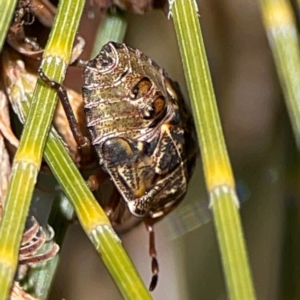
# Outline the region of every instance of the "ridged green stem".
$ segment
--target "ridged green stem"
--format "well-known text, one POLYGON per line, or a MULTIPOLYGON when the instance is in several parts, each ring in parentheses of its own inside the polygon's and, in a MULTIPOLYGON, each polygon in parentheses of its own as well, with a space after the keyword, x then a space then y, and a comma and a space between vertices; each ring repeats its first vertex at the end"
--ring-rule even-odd
POLYGON ((260 0, 262 15, 269 42, 273 55, 284 96, 295 137, 298 148, 300 151, 300 69, 300 59, 299 36, 295 19, 290 1, 284 0, 260 0))
MULTIPOLYGON (((24 128, 19 147, 16 153, 13 164, 10 182, 6 199, 3 217, 1 224, 0 231, 0 300, 6 300, 7 299, 11 284, 17 267, 18 257, 18 251, 23 231, 37 176, 41 163, 43 154, 43 150, 51 124, 54 111, 56 104, 56 94, 54 90, 51 90, 39 81, 34 93, 32 104, 27 121, 24 128)), ((59 4, 57 14, 54 22, 54 26, 45 50, 42 66, 45 72, 52 78, 58 81, 61 81, 65 72, 71 53, 73 43, 85 1, 61 0, 59 4)))
POLYGON ((215 98, 201 31, 196 1, 190 0, 175 0, 170 2, 173 19, 183 64, 199 141, 201 151, 203 166, 207 189, 209 193, 220 248, 227 287, 230 299, 238 300, 245 299, 255 299, 255 295, 250 270, 238 209, 238 200, 235 191, 235 184, 229 159, 223 135, 215 98))
POLYGON ((0 52, 1 52, 4 42, 6 38, 8 29, 10 25, 14 11, 17 1, 18 0, 0 0, 0 52))
POLYGON ((125 34, 127 25, 127 23, 124 12, 123 12, 118 9, 114 9, 113 11, 109 11, 107 15, 99 27, 97 32, 93 49, 91 56, 92 60, 96 55, 98 55, 102 47, 107 43, 111 41, 122 43, 124 39, 125 34))
POLYGON ((105 214, 96 201, 67 152, 64 147, 51 132, 45 150, 45 157, 55 176, 62 185, 63 190, 73 205, 80 222, 86 232, 103 260, 106 266, 125 299, 152 299, 150 294, 123 248, 119 239, 113 230, 105 214))

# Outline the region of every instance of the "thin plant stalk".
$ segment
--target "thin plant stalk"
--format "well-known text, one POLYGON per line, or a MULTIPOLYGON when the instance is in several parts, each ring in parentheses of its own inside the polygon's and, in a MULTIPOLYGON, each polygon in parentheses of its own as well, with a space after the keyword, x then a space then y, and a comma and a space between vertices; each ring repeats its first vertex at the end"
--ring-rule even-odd
POLYGON ((284 0, 260 0, 262 16, 265 28, 276 66, 277 71, 280 81, 285 100, 292 126, 298 148, 300 151, 300 107, 299 103, 300 95, 300 60, 299 37, 296 22, 291 5, 290 1, 284 0))
POLYGON ((91 240, 125 299, 152 299, 150 294, 121 245, 121 242, 113 230, 109 221, 101 208, 94 198, 93 195, 83 179, 77 168, 58 137, 55 137, 55 133, 50 133, 45 151, 45 157, 52 171, 59 182, 63 183, 62 188, 66 195, 70 200, 75 210, 79 220, 85 231, 91 240))
POLYGON ((238 300, 245 299, 250 300, 255 298, 255 294, 251 276, 249 265, 238 208, 238 201, 235 190, 235 183, 222 131, 206 55, 200 26, 197 5, 195 0, 175 0, 170 2, 170 14, 173 18, 175 28, 183 64, 193 112, 201 153, 206 184, 210 199, 210 203, 213 213, 219 244, 228 292, 230 299, 238 300))
POLYGON ((108 11, 107 15, 99 27, 97 32, 93 49, 91 56, 91 60, 97 55, 98 55, 102 47, 107 43, 111 41, 119 43, 123 42, 125 35, 127 26, 127 22, 125 17, 125 13, 120 10, 116 8, 113 10, 108 11))
MULTIPOLYGON (((300 88, 300 73, 299 24, 299 16, 300 0, 294 1, 295 15, 292 6, 290 1, 280 0, 260 0, 261 12, 263 21, 270 47, 272 52, 285 101, 292 127, 298 150, 300 150, 300 88), (298 27, 295 17, 296 14, 298 18, 298 27)), ((289 255, 283 255, 282 270, 283 277, 282 299, 299 299, 299 290, 298 286, 299 280, 299 273, 298 269, 299 257, 299 245, 298 238, 299 216, 298 205, 293 206, 289 205, 287 208, 286 225, 288 233, 285 237, 285 246, 284 253, 289 255)), ((299 196, 299 157, 293 157, 290 152, 288 156, 290 165, 288 169, 288 178, 294 178, 288 181, 289 190, 293 190, 293 196, 299 196)))
MULTIPOLYGON (((54 90, 51 90, 39 81, 35 90, 32 105, 29 113, 28 120, 25 124, 19 147, 14 158, 11 177, 6 198, 4 212, 0 230, 0 299, 7 299, 18 262, 18 251, 28 211, 37 177, 41 164, 43 151, 47 138, 56 104, 56 94, 54 90)), ((73 43, 85 1, 61 0, 59 4, 57 14, 54 22, 54 26, 46 47, 42 64, 43 68, 47 74, 57 81, 61 81, 63 77, 71 55, 73 43), (67 18, 65 12, 69 13, 67 18)))
POLYGON ((18 0, 9 0, 11 1, 4 0, 0 0, 0 52, 1 52, 4 42, 6 38, 8 29, 10 25, 11 21, 14 11, 17 1, 18 0))

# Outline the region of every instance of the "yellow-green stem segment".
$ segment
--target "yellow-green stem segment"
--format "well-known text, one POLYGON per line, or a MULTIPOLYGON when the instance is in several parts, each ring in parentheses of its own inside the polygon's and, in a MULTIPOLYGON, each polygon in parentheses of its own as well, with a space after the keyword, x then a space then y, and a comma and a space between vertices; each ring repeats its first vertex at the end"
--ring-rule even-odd
POLYGON ((222 184, 235 188, 234 180, 223 136, 214 93, 200 28, 195 1, 191 0, 186 1, 182 0, 175 0, 172 7, 173 19, 184 67, 187 84, 191 100, 192 109, 196 124, 197 135, 201 145, 201 151, 206 182, 208 191, 212 191, 216 187, 222 184))
POLYGON ((58 181, 62 184, 62 188, 73 205, 80 222, 98 252, 103 260, 106 266, 125 299, 143 299, 148 300, 152 299, 150 294, 123 248, 120 241, 111 226, 109 221, 101 208, 94 198, 91 192, 83 180, 78 170, 59 139, 55 134, 50 133, 45 150, 45 157, 47 162, 51 168, 58 181))
POLYGON ((198 10, 196 1, 192 0, 170 0, 170 15, 172 15, 182 59, 194 117, 202 158, 203 166, 207 189, 209 193, 222 259, 227 287, 230 299, 235 300, 247 299, 248 300, 255 299, 255 294, 248 261, 238 209, 238 200, 235 191, 235 184, 229 159, 223 135, 215 98, 201 31, 199 21, 198 10))
POLYGON ((288 111, 298 148, 300 151, 300 107, 299 103, 300 95, 300 61, 299 34, 290 1, 284 0, 260 0, 263 20, 269 42, 273 55, 288 111))
POLYGON ((7 33, 9 26, 10 26, 17 0, 0 0, 0 52, 1 52, 7 33))
POLYGON ((117 9, 107 13, 107 15, 103 21, 100 25, 97 31, 94 45, 91 56, 91 59, 94 59, 99 53, 102 47, 107 43, 111 41, 119 43, 123 42, 126 31, 127 26, 127 22, 125 17, 125 13, 117 9))
MULTIPOLYGON (((24 128, 19 147, 14 159, 10 183, 9 184, 5 207, 0 229, 0 300, 6 300, 8 296, 11 284, 17 267, 18 257, 18 251, 23 231, 37 176, 42 160, 43 150, 48 134, 56 104, 56 94, 54 90, 51 90, 39 81, 34 93, 32 104, 26 124, 24 128)), ((43 69, 49 76, 57 81, 61 81, 63 77, 71 55, 73 43, 85 1, 83 0, 61 0, 59 4, 52 32, 44 54, 45 58, 42 63, 43 69)))

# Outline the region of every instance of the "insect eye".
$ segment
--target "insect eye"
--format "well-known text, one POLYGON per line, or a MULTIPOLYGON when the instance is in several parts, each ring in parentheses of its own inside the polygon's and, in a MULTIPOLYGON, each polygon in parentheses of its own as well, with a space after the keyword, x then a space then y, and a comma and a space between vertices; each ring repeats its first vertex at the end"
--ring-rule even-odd
POLYGON ((153 119, 158 116, 160 115, 162 116, 158 118, 158 123, 164 115, 164 114, 161 113, 164 111, 165 107, 165 99, 163 96, 159 96, 159 97, 155 99, 152 105, 152 109, 150 111, 148 108, 147 112, 144 112, 144 118, 147 119, 153 119))
POLYGON ((153 104, 153 106, 154 114, 157 115, 162 112, 165 107, 165 98, 161 96, 157 98, 156 98, 153 104))
POLYGON ((149 78, 145 77, 144 77, 132 88, 131 93, 131 98, 133 99, 137 99, 142 97, 146 95, 149 91, 152 85, 152 84, 149 78))

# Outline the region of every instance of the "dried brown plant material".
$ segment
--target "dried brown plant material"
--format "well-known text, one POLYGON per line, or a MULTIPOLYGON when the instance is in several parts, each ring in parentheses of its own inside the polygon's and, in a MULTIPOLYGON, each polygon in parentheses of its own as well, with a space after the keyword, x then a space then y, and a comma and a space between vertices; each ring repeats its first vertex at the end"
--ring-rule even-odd
POLYGON ((34 14, 41 23, 45 26, 50 28, 52 26, 55 14, 56 14, 56 8, 50 1, 46 0, 31 0, 31 8, 34 14))
POLYGON ((0 133, 0 219, 1 221, 2 212, 4 205, 4 201, 7 191, 9 181, 9 177, 11 172, 11 169, 9 157, 7 150, 6 151, 4 140, 2 135, 0 133))
POLYGON ((4 91, 0 88, 0 218, 1 220, 2 210, 4 205, 4 201, 7 191, 8 186, 9 178, 11 171, 10 158, 5 145, 4 139, 13 146, 17 148, 19 144, 19 142, 12 131, 11 127, 8 106, 8 100, 4 91))
MULTIPOLYGON (((32 97, 33 92, 37 79, 37 75, 27 70, 24 62, 18 54, 10 52, 4 49, 2 53, 2 60, 5 90, 14 111, 18 116, 21 122, 24 123, 25 119, 24 111, 22 105, 28 101, 29 97, 32 97)), ((64 111, 60 103, 58 103, 53 122, 55 127, 67 145, 71 155, 75 162, 79 165, 80 158, 76 144, 64 111)), ((85 128, 85 119, 83 111, 82 95, 72 90, 68 89, 68 94, 70 98, 70 102, 76 117, 82 128, 85 128)))
POLYGON ((19 265, 32 265, 40 263, 48 260, 55 256, 59 249, 58 245, 54 243, 51 248, 44 252, 39 251, 46 242, 52 239, 54 235, 53 230, 51 236, 47 238, 46 234, 43 229, 38 223, 34 217, 31 217, 31 226, 24 232, 19 252, 19 265))
POLYGON ((26 36, 25 33, 24 26, 29 26, 33 24, 35 20, 35 16, 45 27, 51 27, 53 22, 56 11, 56 8, 47 0, 19 0, 15 10, 14 16, 8 32, 7 39, 8 44, 18 52, 26 56, 41 59, 43 51, 43 47, 42 49, 37 41, 37 36, 31 37, 26 36))
POLYGON ((113 4, 119 7, 124 10, 134 12, 132 13, 142 14, 152 9, 153 5, 152 6, 153 2, 152 0, 112 0, 113 4))
POLYGON ((26 120, 23 105, 27 105, 29 107, 28 97, 31 97, 36 83, 37 77, 26 71, 24 62, 19 55, 15 53, 4 48, 1 55, 3 70, 4 88, 7 95, 10 103, 14 111, 17 115, 23 124, 26 120))
POLYGON ((34 21, 34 17, 31 4, 31 0, 19 0, 16 6, 13 18, 12 23, 9 29, 9 34, 12 33, 16 34, 18 32, 22 29, 24 25, 31 25, 34 21))
POLYGON ((139 14, 143 14, 153 9, 154 8, 163 8, 167 2, 166 0, 89 0, 89 4, 88 2, 89 7, 97 6, 101 9, 106 9, 114 5, 118 7, 123 10, 134 13, 139 14))
POLYGON ((17 148, 19 144, 18 140, 11 129, 9 112, 8 105, 8 100, 6 95, 4 91, 0 89, 0 131, 4 138, 12 145, 17 148))
POLYGON ((34 217, 30 217, 32 218, 28 219, 29 225, 25 231, 22 238, 21 245, 19 251, 19 264, 17 276, 18 280, 22 279, 26 276, 28 269, 43 262, 47 261, 52 258, 57 254, 59 250, 59 246, 53 241, 54 233, 53 229, 49 225, 47 228, 47 235, 44 230, 39 224, 34 217))
MULTIPOLYGON (((38 223, 34 217, 32 217, 28 220, 30 223, 29 228, 25 231, 23 235, 19 252, 19 261, 18 278, 23 278, 26 274, 29 267, 46 261, 52 258, 57 254, 59 250, 59 246, 55 243, 52 242, 54 235, 53 229, 49 227, 49 231, 48 238, 42 227, 38 223), (47 250, 43 251, 42 247, 48 242, 51 242, 51 246, 47 250)), ((37 300, 38 298, 32 296, 24 291, 23 289, 17 281, 14 281, 13 286, 11 291, 10 300, 37 300)))
POLYGON ((31 295, 25 292, 18 282, 15 281, 12 288, 9 300, 39 300, 39 298, 34 297, 31 295))
POLYGON ((36 38, 30 38, 25 35, 24 25, 31 25, 34 23, 35 17, 33 9, 32 10, 31 0, 19 0, 15 10, 14 16, 7 35, 7 43, 18 52, 30 57, 41 58, 43 50, 37 42, 36 38))

